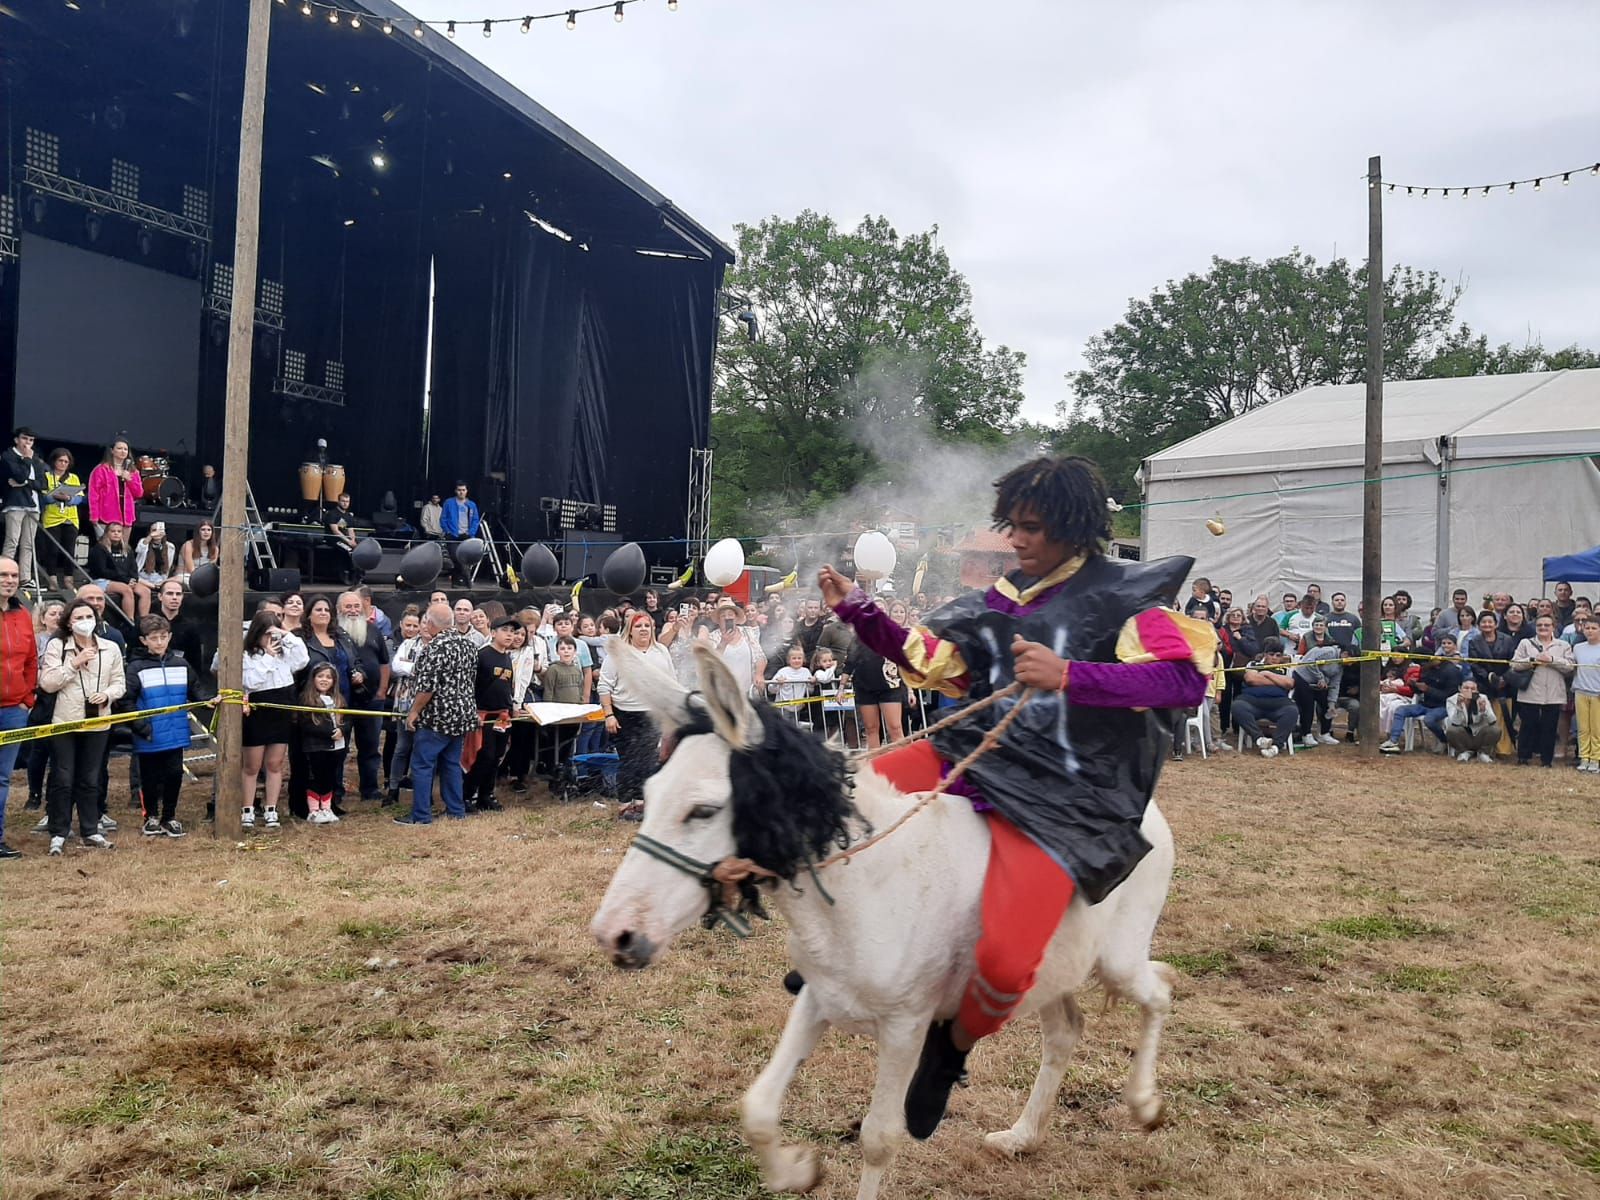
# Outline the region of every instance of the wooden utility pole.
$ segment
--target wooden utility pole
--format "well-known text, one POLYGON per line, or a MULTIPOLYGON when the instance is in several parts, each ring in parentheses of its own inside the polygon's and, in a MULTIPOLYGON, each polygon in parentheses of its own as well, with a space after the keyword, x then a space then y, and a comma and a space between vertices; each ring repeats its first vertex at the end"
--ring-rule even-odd
MULTIPOLYGON (((218 614, 219 685, 223 690, 241 690, 247 547, 245 500, 248 464, 253 334, 257 281, 263 129, 272 0, 250 0, 240 127, 231 315, 225 407, 225 445, 223 458, 221 563, 218 614)), ((219 709, 217 770, 218 784, 213 836, 234 839, 241 835, 242 779, 240 770, 242 711, 238 704, 225 704, 219 709)))
MULTIPOLYGON (((1382 184, 1381 157, 1369 158, 1369 252, 1367 264, 1367 339, 1362 581, 1363 624, 1362 649, 1372 653, 1381 647, 1382 534, 1384 277, 1382 247, 1382 184)), ((1360 663, 1361 706, 1359 732, 1362 757, 1378 756, 1380 661, 1373 659, 1360 663)))

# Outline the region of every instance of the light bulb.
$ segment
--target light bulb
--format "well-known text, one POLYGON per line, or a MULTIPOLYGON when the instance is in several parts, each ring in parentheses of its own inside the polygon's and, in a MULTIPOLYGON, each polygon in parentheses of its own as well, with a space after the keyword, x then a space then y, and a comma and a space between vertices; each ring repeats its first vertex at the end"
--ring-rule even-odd
POLYGON ((337 25, 339 24, 339 14, 337 9, 329 9, 329 20, 330 24, 337 25))
POLYGON ((621 23, 624 19, 624 0, 617 0, 614 10, 614 21, 621 23))
POLYGON ((424 27, 423 22, 417 21, 413 30, 413 36, 418 39, 421 39, 424 35, 424 27))
POLYGON ((362 24, 359 14, 352 14, 349 22, 352 29, 359 29, 362 24))
POLYGON ((301 11, 303 15, 310 16, 312 15, 312 7, 308 0, 303 0, 301 7, 301 11))
POLYGON ((667 0, 667 7, 669 11, 676 12, 679 6, 679 0, 667 0))
POLYGON ((393 31, 393 22, 385 18, 382 28, 382 32, 386 35, 392 35, 393 31))
POLYGON ((492 36, 492 21, 487 19, 483 23, 482 33, 483 37, 488 38, 492 36))
POLYGON ((565 23, 567 31, 572 31, 576 29, 577 19, 577 15, 576 10, 569 10, 565 23))
POLYGON ((1489 196, 1491 192, 1491 186, 1485 186, 1482 191, 1482 195, 1485 197, 1489 196))
POLYGON ((1562 186, 1570 186, 1570 171, 1562 174, 1562 186))
POLYGON ((373 154, 370 160, 373 167, 380 170, 384 169, 387 165, 387 160, 385 155, 380 151, 373 154))
POLYGON ((448 20, 446 32, 449 38, 454 39, 456 35, 456 22, 453 20, 448 20))
POLYGON ((1513 181, 1507 185, 1508 189, 1508 193, 1514 193, 1517 184, 1513 181))
POLYGON ((532 16, 525 16, 521 23, 520 29, 521 33, 526 34, 530 32, 532 19, 532 16))
POLYGON ((1542 189, 1542 178, 1537 178, 1534 182, 1534 190, 1538 191, 1542 189))

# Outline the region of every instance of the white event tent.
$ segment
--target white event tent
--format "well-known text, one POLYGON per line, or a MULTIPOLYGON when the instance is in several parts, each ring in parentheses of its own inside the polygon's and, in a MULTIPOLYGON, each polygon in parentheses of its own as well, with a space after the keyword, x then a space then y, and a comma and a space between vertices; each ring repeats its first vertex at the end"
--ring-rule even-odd
MULTIPOLYGON (((1463 587, 1475 608, 1487 592, 1510 589, 1518 598, 1540 593, 1543 556, 1573 553, 1600 544, 1600 471, 1592 458, 1540 461, 1567 455, 1600 455, 1600 369, 1384 383, 1383 583, 1385 592, 1405 587, 1420 607, 1447 603, 1452 588, 1463 587)), ((1232 591, 1236 604, 1267 591, 1276 608, 1281 592, 1319 582, 1325 599, 1335 590, 1346 591, 1354 610, 1361 582, 1365 384, 1316 386, 1279 399, 1148 457, 1140 469, 1144 496, 1142 552, 1146 559, 1184 553, 1196 558, 1195 572, 1232 591), (1220 516, 1227 532, 1214 537, 1205 525, 1220 516)))

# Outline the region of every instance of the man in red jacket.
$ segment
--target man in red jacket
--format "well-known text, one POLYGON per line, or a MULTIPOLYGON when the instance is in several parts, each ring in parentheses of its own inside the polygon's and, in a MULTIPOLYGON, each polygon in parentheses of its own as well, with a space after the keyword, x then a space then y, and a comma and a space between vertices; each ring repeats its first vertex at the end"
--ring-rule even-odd
MULTIPOLYGON (((23 728, 34 703, 38 672, 37 646, 31 614, 16 596, 22 579, 17 560, 0 557, 0 733, 23 728)), ((0 859, 19 858, 20 854, 4 842, 4 823, 11 776, 20 743, 0 745, 0 859)))

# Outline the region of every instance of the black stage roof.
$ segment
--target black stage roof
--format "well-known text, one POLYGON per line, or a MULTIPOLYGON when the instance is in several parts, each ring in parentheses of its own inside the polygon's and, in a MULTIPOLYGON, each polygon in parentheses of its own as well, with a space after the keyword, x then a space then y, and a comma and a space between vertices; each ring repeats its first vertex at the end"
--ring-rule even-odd
MULTIPOLYGON (((366 0, 361 30, 302 15, 295 4, 273 5, 265 142, 250 483, 264 507, 297 499, 296 468, 320 436, 346 471, 358 509, 371 510, 392 489, 402 507, 463 477, 524 537, 547 536, 545 497, 615 506, 619 531, 640 539, 682 537, 691 448, 706 445, 720 282, 733 252, 659 192, 437 31, 413 37, 411 14, 386 0, 366 0)), ((246 5, 228 0, 0 0, 0 68, 5 86, 9 208, 0 210, 0 416, 85 450, 124 429, 141 450, 166 448, 191 477, 202 461, 220 462, 225 313, 231 292, 232 218, 246 5), (120 320, 85 304, 82 330, 49 335, 64 323, 41 316, 82 289, 136 292, 156 277, 150 301, 121 324, 148 321, 158 292, 182 306, 182 280, 194 291, 190 398, 182 346, 156 367, 96 323, 120 320), (192 436, 158 443, 140 438, 141 419, 158 409, 192 436), (93 383, 95 365, 113 373, 114 386, 93 383), (98 275, 107 262, 141 270, 98 275)))

